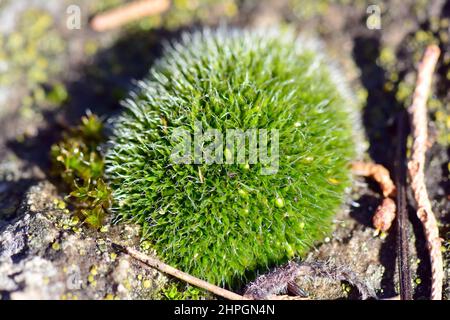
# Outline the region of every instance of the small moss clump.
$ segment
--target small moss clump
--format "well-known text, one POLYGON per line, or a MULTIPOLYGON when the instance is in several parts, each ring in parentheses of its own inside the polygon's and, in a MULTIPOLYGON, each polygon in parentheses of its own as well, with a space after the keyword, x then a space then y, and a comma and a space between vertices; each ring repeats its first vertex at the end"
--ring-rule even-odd
POLYGON ((178 282, 171 282, 168 287, 162 290, 162 298, 168 300, 199 300, 204 299, 208 296, 207 293, 200 289, 187 284, 183 285, 178 282))
POLYGON ((64 133, 63 139, 52 146, 51 151, 52 168, 53 174, 64 182, 70 192, 68 198, 75 209, 76 214, 83 218, 83 221, 94 228, 101 228, 103 220, 111 206, 111 190, 103 180, 104 170, 104 160, 100 150, 100 144, 104 141, 103 128, 103 124, 99 118, 93 114, 89 113, 81 119, 81 124, 64 133))
MULTIPOLYGON (((335 72, 314 48, 290 31, 244 31, 220 29, 216 31, 207 30, 183 36, 181 41, 166 49, 164 57, 152 68, 149 76, 126 102, 124 114, 117 119, 111 144, 106 156, 106 171, 116 204, 113 209, 119 220, 133 221, 143 225, 143 239, 148 240, 165 261, 199 277, 218 284, 235 285, 254 272, 303 254, 330 230, 333 215, 342 203, 350 177, 348 163, 354 153, 351 115, 352 105, 338 85, 335 72), (171 156, 179 141, 173 139, 173 133, 181 129, 193 134, 199 122, 204 130, 212 128, 224 133, 227 129, 251 130, 256 129, 279 130, 278 169, 270 174, 262 174, 265 163, 233 163, 175 163, 171 156)), ((251 147, 244 143, 242 149, 248 157, 251 147)), ((228 157, 237 150, 224 149, 224 157, 228 157)), ((198 146, 204 152, 212 142, 198 146)))

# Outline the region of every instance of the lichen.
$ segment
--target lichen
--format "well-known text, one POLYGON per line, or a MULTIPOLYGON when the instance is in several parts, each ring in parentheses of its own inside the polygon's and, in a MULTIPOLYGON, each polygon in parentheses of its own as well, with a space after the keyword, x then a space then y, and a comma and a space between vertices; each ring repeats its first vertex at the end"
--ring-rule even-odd
POLYGON ((51 78, 61 71, 60 57, 66 48, 63 38, 54 26, 54 19, 48 12, 38 9, 27 9, 19 16, 14 31, 7 33, 0 33, 0 85, 9 88, 15 88, 23 92, 20 104, 20 112, 23 117, 31 119, 36 116, 35 105, 41 105, 56 106, 68 99, 67 91, 62 83, 51 78))
MULTIPOLYGON (((415 80, 416 67, 421 59, 427 45, 431 44, 435 44, 445 47, 449 44, 448 34, 449 18, 444 18, 440 19, 431 17, 428 28, 421 28, 406 36, 401 46, 395 52, 393 47, 385 46, 381 49, 380 56, 377 63, 386 71, 386 80, 384 84, 384 89, 386 93, 393 93, 398 104, 406 108, 412 103, 412 98, 415 86, 415 80), (400 58, 404 61, 400 64, 397 62, 400 58), (405 53, 410 58, 404 58, 405 53)), ((447 87, 450 82, 446 77, 450 70, 450 60, 448 54, 444 51, 441 56, 436 72, 436 77, 439 80, 434 81, 433 92, 428 101, 427 105, 431 119, 435 125, 437 133, 435 134, 437 142, 445 146, 450 145, 450 117, 448 114, 447 106, 450 101, 447 94, 447 87)))

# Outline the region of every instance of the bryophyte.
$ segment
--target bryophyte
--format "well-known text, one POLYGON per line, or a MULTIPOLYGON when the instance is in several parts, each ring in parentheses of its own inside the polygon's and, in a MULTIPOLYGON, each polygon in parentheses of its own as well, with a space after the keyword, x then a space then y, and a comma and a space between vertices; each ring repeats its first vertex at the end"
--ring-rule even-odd
POLYGON ((157 253, 164 261, 205 280, 218 284, 235 285, 257 270, 262 270, 296 256, 303 256, 316 241, 320 241, 331 229, 333 216, 342 204, 350 179, 349 162, 355 154, 352 114, 358 112, 343 88, 343 81, 317 47, 288 30, 249 31, 220 28, 183 35, 179 41, 167 47, 163 56, 152 68, 148 76, 125 102, 125 111, 116 121, 105 164, 107 178, 112 190, 115 204, 113 210, 118 221, 132 221, 142 225, 143 238, 150 241, 157 253), (229 132, 238 133, 231 144, 227 138, 229 132))

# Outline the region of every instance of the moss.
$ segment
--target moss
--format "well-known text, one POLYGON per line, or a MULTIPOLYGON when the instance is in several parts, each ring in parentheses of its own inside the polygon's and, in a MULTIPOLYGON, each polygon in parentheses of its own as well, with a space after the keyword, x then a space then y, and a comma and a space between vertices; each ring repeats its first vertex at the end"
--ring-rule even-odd
MULTIPOLYGON (((53 174, 62 180, 69 190, 69 195, 67 198, 75 208, 76 214, 83 218, 83 221, 89 225, 97 228, 101 227, 105 216, 111 205, 111 193, 109 188, 103 180, 104 164, 104 160, 99 147, 104 139, 103 132, 103 124, 96 115, 90 114, 82 118, 82 123, 68 132, 64 133, 62 141, 52 146, 51 150, 52 168, 53 174)), ((69 228, 77 224, 72 225, 68 225, 69 228)), ((58 202, 58 207, 62 204, 58 202)))
POLYGON ((162 290, 162 298, 168 300, 197 300, 204 299, 209 296, 206 292, 198 288, 192 286, 188 284, 184 284, 178 281, 174 281, 169 283, 169 284, 166 288, 162 290))
MULTIPOLYGON (((140 84, 141 90, 132 94, 127 101, 125 114, 117 121, 114 137, 107 155, 107 172, 116 204, 114 210, 118 220, 131 220, 143 225, 143 237, 151 242, 159 255, 169 263, 211 282, 231 284, 244 278, 246 273, 282 262, 295 255, 303 255, 315 241, 321 240, 330 229, 332 217, 342 203, 345 188, 349 185, 349 170, 347 165, 353 154, 351 122, 347 109, 352 103, 344 98, 333 79, 334 75, 314 50, 306 48, 291 32, 255 32, 218 30, 183 36, 184 40, 166 51, 165 55, 153 69, 148 79, 140 84), (174 130, 184 129, 191 134, 197 129, 196 121, 201 121, 204 129, 213 128, 224 132, 228 129, 273 129, 279 131, 279 169, 276 174, 263 175, 260 170, 268 168, 262 163, 208 164, 176 164, 171 159, 171 152, 177 143, 170 138, 174 130)), ((243 150, 248 157, 250 149, 245 145, 243 150)))
MULTIPOLYGON (((67 101, 69 97, 69 95, 66 88, 64 84, 60 83, 54 83, 52 87, 47 94, 47 96, 41 96, 43 97, 39 100, 41 101, 45 99, 55 105, 61 105, 67 101)), ((42 90, 42 94, 46 94, 43 92, 42 90)))

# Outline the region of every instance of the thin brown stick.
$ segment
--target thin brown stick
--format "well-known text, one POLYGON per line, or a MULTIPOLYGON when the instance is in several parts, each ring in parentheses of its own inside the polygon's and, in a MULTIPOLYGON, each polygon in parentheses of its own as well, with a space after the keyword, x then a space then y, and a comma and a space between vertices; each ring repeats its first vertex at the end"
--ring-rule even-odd
POLYGON ((375 181, 379 183, 381 189, 384 196, 387 197, 393 196, 395 193, 395 186, 391 178, 388 170, 382 165, 369 162, 364 162, 356 161, 352 163, 352 171, 354 174, 366 177, 372 177, 375 181))
POLYGON ((372 220, 374 227, 378 230, 384 232, 389 230, 396 216, 396 203, 390 198, 395 196, 396 189, 389 172, 383 165, 373 163, 356 161, 352 163, 352 172, 356 175, 362 176, 374 179, 380 186, 382 192, 385 197, 382 202, 377 208, 372 220))
POLYGON ((97 15, 93 18, 90 24, 92 29, 100 32, 116 28, 130 22, 144 17, 161 13, 167 10, 170 6, 170 0, 141 0, 139 1, 135 1, 97 15))
POLYGON ((396 205, 393 199, 389 198, 384 198, 381 204, 377 208, 372 220, 374 228, 383 232, 387 232, 390 228, 396 216, 396 205))
POLYGON ((249 300, 249 298, 245 297, 222 288, 209 283, 205 281, 190 275, 166 264, 155 258, 142 253, 132 248, 119 245, 114 243, 113 247, 129 255, 133 258, 149 266, 157 269, 162 272, 170 275, 195 286, 204 289, 224 298, 231 300, 249 300))
POLYGON ((428 131, 427 126, 427 111, 426 104, 430 91, 432 79, 432 75, 440 53, 440 49, 435 45, 429 45, 426 50, 423 58, 419 66, 417 79, 412 104, 408 109, 411 119, 413 139, 413 143, 411 157, 408 163, 408 168, 411 185, 417 205, 417 215, 422 223, 427 242, 427 246, 430 254, 432 277, 431 299, 436 300, 442 300, 442 288, 444 275, 441 248, 441 241, 437 221, 432 211, 425 183, 424 169, 425 165, 425 155, 427 148, 428 131))

